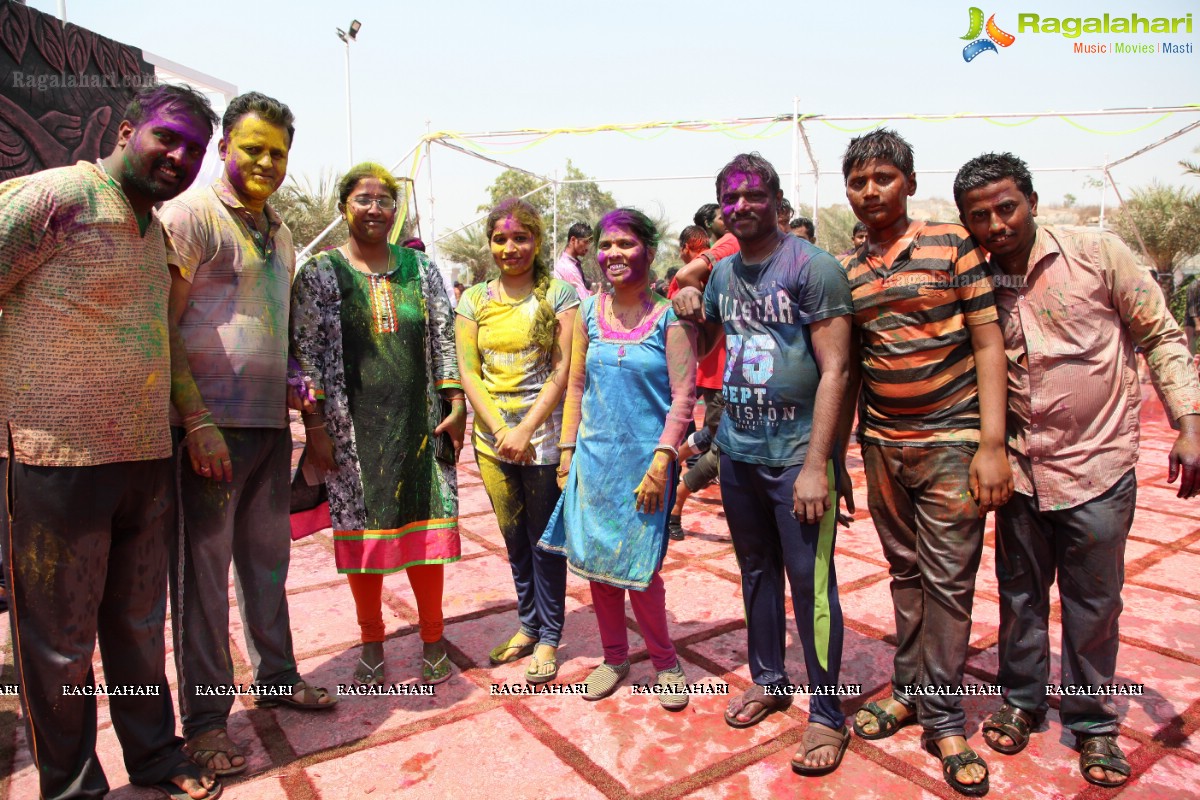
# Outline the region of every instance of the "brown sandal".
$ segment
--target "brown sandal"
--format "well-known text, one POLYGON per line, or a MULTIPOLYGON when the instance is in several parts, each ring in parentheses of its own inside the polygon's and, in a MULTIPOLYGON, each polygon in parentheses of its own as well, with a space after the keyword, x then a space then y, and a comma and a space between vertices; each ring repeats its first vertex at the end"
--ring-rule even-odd
POLYGON ((1128 782, 1131 771, 1130 764, 1116 741, 1116 734, 1087 735, 1077 734, 1077 745, 1080 749, 1079 769, 1085 780, 1095 785, 1109 788, 1121 786, 1128 782), (1096 767, 1123 775, 1123 780, 1113 781, 1104 778, 1096 778, 1089 772, 1096 767))
POLYGON ((225 729, 219 728, 203 732, 185 742, 183 750, 190 760, 202 769, 209 770, 219 777, 241 774, 248 768, 248 761, 230 737, 225 729), (219 755, 224 755, 231 766, 224 769, 216 769, 211 763, 219 755), (234 758, 242 758, 242 762, 239 766, 234 764, 234 758))
POLYGON ((835 771, 840 765, 850 742, 851 735, 849 729, 842 727, 839 731, 819 723, 810 722, 803 736, 800 750, 791 759, 792 768, 799 774, 807 776, 821 776, 835 771), (836 747, 838 751, 835 760, 830 764, 823 766, 809 766, 804 763, 805 758, 816 749, 827 746, 836 747))
POLYGON ((792 705, 793 696, 789 694, 768 694, 763 686, 755 684, 738 698, 731 700, 724 714, 724 719, 729 726, 740 729, 752 727, 762 721, 772 713, 785 711, 792 705), (738 716, 750 703, 757 703, 761 707, 747 720, 739 720, 738 716))
POLYGON ((1031 731, 1038 726, 1039 722, 1032 714, 1005 702, 1003 706, 988 717, 982 726, 985 744, 997 752, 1007 755, 1014 755, 1024 749, 1028 743, 1031 731), (1003 746, 985 735, 989 732, 994 732, 1008 737, 1013 741, 1013 745, 1003 746))
POLYGON ((268 708, 282 705, 305 711, 322 711, 329 710, 336 706, 338 701, 324 688, 312 686, 303 680, 291 687, 293 692, 289 695, 259 695, 254 698, 254 702, 257 707, 268 708), (320 702, 328 697, 330 702, 320 702))

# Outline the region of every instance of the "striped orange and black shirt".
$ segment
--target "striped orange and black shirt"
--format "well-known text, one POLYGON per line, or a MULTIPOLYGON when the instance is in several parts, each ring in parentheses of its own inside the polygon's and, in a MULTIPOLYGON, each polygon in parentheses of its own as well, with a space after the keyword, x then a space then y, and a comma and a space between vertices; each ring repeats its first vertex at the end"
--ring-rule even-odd
POLYGON ((970 326, 995 322, 998 318, 983 253, 960 225, 913 221, 904 235, 891 244, 883 255, 869 254, 865 246, 843 259, 851 287, 855 325, 861 333, 862 391, 859 413, 859 440, 887 445, 924 446, 979 441, 980 415, 970 326))

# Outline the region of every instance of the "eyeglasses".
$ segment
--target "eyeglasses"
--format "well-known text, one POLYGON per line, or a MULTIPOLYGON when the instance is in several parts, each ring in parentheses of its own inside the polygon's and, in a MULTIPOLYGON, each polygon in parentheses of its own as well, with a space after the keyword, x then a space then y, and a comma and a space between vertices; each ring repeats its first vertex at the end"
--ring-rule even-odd
POLYGON ((354 206, 364 210, 369 209, 373 204, 378 206, 381 210, 387 211, 395 209, 397 204, 395 199, 388 197, 373 197, 365 195, 359 195, 350 199, 354 206))

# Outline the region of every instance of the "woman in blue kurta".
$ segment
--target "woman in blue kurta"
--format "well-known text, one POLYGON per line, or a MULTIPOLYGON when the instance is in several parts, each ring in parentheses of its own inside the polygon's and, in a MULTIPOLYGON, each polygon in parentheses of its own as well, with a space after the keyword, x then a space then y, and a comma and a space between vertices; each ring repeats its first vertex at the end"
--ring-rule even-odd
POLYGON ((678 322, 667 300, 651 291, 648 280, 659 236, 651 220, 635 209, 618 209, 606 215, 596 227, 597 260, 614 290, 583 300, 572 340, 572 361, 564 411, 560 476, 565 490, 539 546, 566 554, 571 571, 589 580, 606 659, 588 678, 587 699, 597 700, 610 695, 630 671, 623 596, 629 589, 631 603, 658 675, 658 685, 678 688, 658 696, 664 707, 677 710, 686 706, 685 679, 667 630, 664 586, 659 570, 667 547, 667 517, 674 498, 676 451, 685 434, 694 404, 695 340, 691 324, 678 322))

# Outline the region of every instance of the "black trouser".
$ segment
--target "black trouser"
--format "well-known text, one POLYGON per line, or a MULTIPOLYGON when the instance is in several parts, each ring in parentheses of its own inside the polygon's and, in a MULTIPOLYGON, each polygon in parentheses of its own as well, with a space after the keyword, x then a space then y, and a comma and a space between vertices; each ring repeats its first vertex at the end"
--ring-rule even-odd
POLYGON ((131 783, 152 785, 176 774, 183 759, 180 739, 175 736, 175 716, 165 672, 164 628, 167 580, 167 538, 174 530, 175 506, 169 459, 82 467, 39 467, 12 462, 8 484, 11 522, 3 553, 10 572, 10 610, 16 671, 30 744, 44 798, 102 798, 109 788, 96 752, 97 703, 94 695, 64 693, 64 687, 93 687, 93 653, 98 638, 107 686, 128 686, 148 694, 109 697, 109 708, 131 783))
MULTIPOLYGON (((1048 635, 1049 589, 1057 576, 1061 606, 1062 646, 1062 686, 1099 687, 1113 682, 1118 648, 1118 621, 1122 608, 1125 544, 1133 519, 1137 486, 1135 473, 1131 469, 1111 488, 1098 497, 1070 509, 1039 511, 1037 498, 1015 493, 1010 501, 997 512, 996 569, 1001 600, 998 680, 1009 704, 1036 715, 1045 714, 1050 668, 1050 647, 1048 635)), ((1060 716, 1064 726, 1073 731, 1091 734, 1117 733, 1118 721, 1109 697, 1071 694, 1061 697, 1060 716)))

